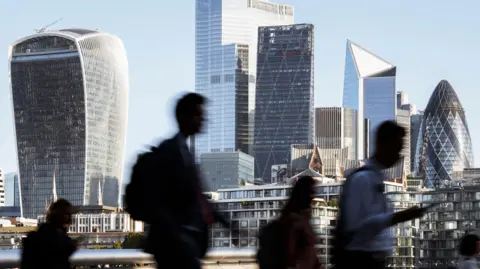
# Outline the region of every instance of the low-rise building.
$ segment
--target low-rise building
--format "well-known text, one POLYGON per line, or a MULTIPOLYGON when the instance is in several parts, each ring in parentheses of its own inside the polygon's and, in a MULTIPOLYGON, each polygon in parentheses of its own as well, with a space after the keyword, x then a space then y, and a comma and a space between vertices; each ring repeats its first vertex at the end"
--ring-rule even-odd
MULTIPOLYGON (((95 233, 118 232, 143 232, 143 222, 135 221, 131 218, 129 214, 115 207, 96 205, 91 206, 81 206, 77 208, 79 212, 73 216, 73 222, 69 229, 69 233, 95 233)), ((39 216, 39 222, 45 222, 45 216, 39 216)))
MULTIPOLYGON (((245 248, 258 246, 257 236, 259 229, 275 218, 279 216, 281 210, 290 196, 292 189, 292 185, 286 184, 270 184, 258 186, 248 186, 240 188, 224 189, 217 191, 218 195, 209 195, 216 198, 211 200, 215 207, 226 219, 230 219, 233 233, 219 224, 214 224, 210 236, 209 247, 232 247, 245 248)), ((330 178, 326 178, 312 170, 306 170, 305 173, 312 173, 318 183, 316 187, 316 198, 313 205, 312 218, 312 224, 317 234, 316 242, 317 252, 322 264, 330 264, 332 240, 332 231, 334 227, 337 214, 337 203, 342 189, 343 181, 336 181, 330 178)), ((399 261, 403 268, 411 268, 414 263, 412 255, 414 246, 412 242, 413 238, 412 232, 415 228, 411 223, 396 227, 393 231, 396 235, 402 235, 401 238, 397 236, 395 244, 395 253, 389 261, 399 261)), ((415 203, 410 196, 402 196, 404 187, 400 184, 391 182, 385 182, 385 190, 388 196, 392 193, 394 207, 403 208, 415 203)), ((293 182, 290 178, 287 182, 293 182)))
POLYGON ((217 152, 203 153, 200 157, 200 164, 201 170, 206 181, 210 183, 213 191, 224 188, 235 188, 245 184, 245 183, 254 181, 254 158, 251 156, 240 151, 235 152, 217 152))
POLYGON ((418 263, 417 268, 446 268, 455 265, 459 257, 458 250, 458 246, 462 237, 469 232, 477 232, 480 228, 480 185, 473 185, 464 184, 454 187, 441 188, 431 191, 422 194, 422 202, 425 206, 431 203, 438 203, 438 206, 432 208, 428 214, 420 220, 420 241, 418 263))

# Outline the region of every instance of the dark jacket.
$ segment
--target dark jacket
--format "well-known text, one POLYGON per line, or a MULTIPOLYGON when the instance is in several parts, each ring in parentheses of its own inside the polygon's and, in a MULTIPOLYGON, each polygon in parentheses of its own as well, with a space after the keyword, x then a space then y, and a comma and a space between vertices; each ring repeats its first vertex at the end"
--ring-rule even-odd
POLYGON ((67 234, 66 230, 57 228, 50 224, 46 223, 41 225, 38 230, 28 234, 23 243, 23 247, 21 259, 21 269, 70 269, 71 265, 69 259, 71 255, 75 252, 76 247, 72 239, 67 234))
MULTIPOLYGON (((208 228, 202 217, 199 206, 198 197, 198 189, 201 183, 201 179, 196 166, 194 156, 188 152, 188 148, 184 148, 177 135, 170 139, 166 140, 159 145, 150 161, 148 174, 151 174, 151 179, 147 180, 146 194, 152 207, 153 218, 147 240, 146 251, 153 254, 162 256, 164 260, 170 258, 175 260, 177 255, 193 255, 200 258, 203 257, 207 249, 208 232, 208 228), (187 253, 183 249, 186 244, 178 244, 179 238, 186 231, 181 227, 192 226, 199 227, 201 232, 194 234, 194 240, 196 244, 194 253, 187 253)), ((215 220, 227 225, 229 224, 215 212, 212 207, 212 213, 214 213, 215 220)), ((206 199, 203 195, 201 199, 206 199)))

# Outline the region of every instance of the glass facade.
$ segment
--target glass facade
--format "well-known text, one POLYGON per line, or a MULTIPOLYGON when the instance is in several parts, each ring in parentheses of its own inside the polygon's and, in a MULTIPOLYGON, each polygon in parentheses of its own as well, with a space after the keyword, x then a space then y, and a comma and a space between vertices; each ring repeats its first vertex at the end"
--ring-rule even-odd
POLYGON ((417 166, 416 166, 418 162, 417 159, 417 143, 420 131, 421 121, 422 123, 423 117, 423 111, 420 111, 416 114, 411 115, 410 119, 411 127, 411 139, 410 143, 411 147, 411 170, 416 176, 417 174, 417 166))
POLYGON ((58 197, 67 199, 75 205, 95 204, 91 197, 97 197, 92 191, 90 181, 99 178, 104 184, 106 178, 116 178, 117 188, 111 192, 102 194, 105 205, 119 206, 119 187, 122 176, 127 115, 128 75, 126 55, 122 42, 117 37, 93 31, 80 29, 69 29, 52 32, 45 32, 19 40, 12 45, 9 52, 11 85, 17 146, 22 203, 25 217, 35 218, 44 212, 52 198, 54 177, 58 197))
POLYGON ((254 179, 254 160, 252 156, 239 151, 233 153, 228 152, 206 153, 202 154, 200 164, 201 169, 205 179, 207 180, 207 184, 211 186, 211 191, 216 191, 220 189, 239 187, 248 183, 253 183, 254 179))
POLYGON ((424 114, 420 135, 417 142, 420 148, 420 154, 419 165, 420 171, 425 177, 425 185, 430 188, 443 186, 446 181, 450 181, 454 179, 456 173, 463 173, 463 168, 469 168, 474 165, 474 159, 471 140, 465 113, 458 97, 454 90, 448 81, 442 80, 436 87, 429 101, 424 114))
POLYGON ((395 103, 396 99, 395 84, 395 77, 371 77, 363 79, 363 95, 364 101, 363 110, 363 114, 365 118, 369 119, 370 123, 370 155, 372 155, 374 149, 376 128, 384 121, 389 120, 396 121, 396 107, 395 103))
POLYGON ((289 24, 293 22, 293 7, 260 0, 233 0, 229 1, 215 0, 196 0, 196 68, 195 91, 205 96, 209 99, 206 109, 207 122, 204 127, 205 133, 195 137, 195 154, 198 161, 201 154, 209 152, 233 152, 239 150, 250 154, 252 149, 255 91, 256 57, 258 26, 289 24))
POLYGON ((271 165, 286 164, 290 163, 290 145, 295 144, 312 144, 314 134, 314 42, 313 25, 307 24, 298 24, 298 25, 264 27, 259 27, 259 36, 255 122, 254 151, 255 165, 255 178, 261 178, 266 182, 271 182, 271 165))
POLYGON ((343 108, 351 108, 356 110, 358 119, 357 124, 357 143, 356 155, 357 159, 364 159, 368 157, 373 145, 375 129, 377 128, 378 124, 386 120, 396 120, 396 96, 395 85, 396 67, 372 53, 347 39, 344 80, 343 103, 343 108), (368 119, 369 124, 367 127, 364 120, 368 119), (370 142, 366 149, 365 146, 368 141, 370 142))
POLYGON ((17 173, 10 173, 5 175, 5 206, 10 206, 21 207, 20 192, 19 184, 18 175, 17 173))

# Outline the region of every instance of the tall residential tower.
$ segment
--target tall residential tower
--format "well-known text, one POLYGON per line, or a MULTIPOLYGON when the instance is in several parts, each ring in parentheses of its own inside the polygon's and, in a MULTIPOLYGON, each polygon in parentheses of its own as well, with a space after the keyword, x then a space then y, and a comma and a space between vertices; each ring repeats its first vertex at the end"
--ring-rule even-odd
POLYGON ((52 193, 55 188, 58 198, 66 198, 75 205, 83 205, 96 204, 100 184, 102 189, 103 205, 118 206, 120 189, 122 179, 127 120, 128 76, 128 67, 126 54, 122 41, 116 36, 88 29, 64 29, 62 30, 41 32, 15 41, 9 48, 9 63, 20 182, 23 211, 25 217, 34 218, 44 213, 46 207, 51 201, 52 193))
POLYGON ((262 0, 196 0, 196 42, 195 91, 207 97, 209 101, 206 108, 207 121, 204 128, 205 133, 195 137, 195 154, 198 162, 201 154, 211 152, 234 152, 238 150, 251 155, 252 147, 254 120, 257 56, 258 26, 281 25, 293 23, 293 7, 262 0))

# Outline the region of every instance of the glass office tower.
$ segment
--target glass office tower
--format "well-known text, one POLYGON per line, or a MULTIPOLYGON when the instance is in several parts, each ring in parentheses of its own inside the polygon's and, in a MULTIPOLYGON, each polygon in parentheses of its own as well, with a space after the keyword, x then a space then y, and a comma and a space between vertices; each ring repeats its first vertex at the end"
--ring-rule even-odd
POLYGON ((314 135, 314 27, 310 24, 295 24, 297 25, 263 27, 259 28, 257 83, 255 115, 255 131, 253 152, 255 160, 255 178, 261 178, 266 182, 272 182, 271 171, 273 165, 290 164, 290 149, 292 144, 312 144, 314 135))
POLYGON ((344 80, 343 103, 343 108, 351 108, 357 110, 358 123, 357 128, 357 148, 356 153, 357 159, 364 159, 370 155, 366 150, 372 151, 375 139, 375 130, 380 123, 386 120, 396 120, 396 67, 369 51, 363 48, 349 40, 347 41, 344 80), (364 148, 366 142, 365 131, 368 131, 370 144, 369 149, 364 148), (366 118, 370 123, 369 130, 364 130, 367 128, 364 123, 366 118))
POLYGON ((119 195, 123 170, 125 140, 126 136, 128 88, 128 67, 125 49, 121 40, 116 36, 91 30, 81 29, 66 29, 62 30, 41 32, 16 41, 9 47, 9 65, 18 157, 19 175, 24 217, 34 218, 44 213, 46 207, 51 201, 53 186, 55 181, 58 198, 64 198, 76 205, 96 204, 98 193, 98 183, 102 185, 103 205, 119 206, 119 195))
POLYGON ((208 152, 232 152, 240 150, 251 155, 252 147, 255 98, 257 43, 258 26, 293 24, 293 7, 262 0, 196 0, 196 64, 195 68, 196 78, 195 91, 205 96, 209 99, 206 109, 207 121, 204 128, 204 133, 195 137, 195 154, 198 161, 201 154, 208 152))
POLYGON ((456 178, 455 174, 462 175, 464 168, 471 168, 474 164, 474 158, 471 139, 467 122, 464 110, 456 93, 448 81, 442 79, 436 87, 431 96, 425 110, 417 144, 419 155, 418 161, 419 163, 419 171, 425 178, 425 186, 429 188, 437 188, 445 185, 445 183, 455 179, 463 179, 461 178, 456 178))

